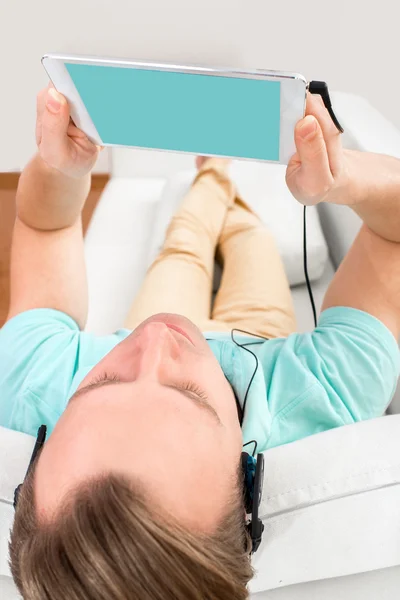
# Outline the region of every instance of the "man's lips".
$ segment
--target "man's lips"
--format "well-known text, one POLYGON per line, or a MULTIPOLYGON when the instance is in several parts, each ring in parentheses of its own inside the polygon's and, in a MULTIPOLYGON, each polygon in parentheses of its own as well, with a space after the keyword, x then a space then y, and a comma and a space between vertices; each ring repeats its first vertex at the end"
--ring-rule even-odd
POLYGON ((173 330, 177 332, 187 339, 193 346, 194 344, 192 340, 184 330, 177 326, 169 323, 165 323, 165 324, 168 328, 173 330))

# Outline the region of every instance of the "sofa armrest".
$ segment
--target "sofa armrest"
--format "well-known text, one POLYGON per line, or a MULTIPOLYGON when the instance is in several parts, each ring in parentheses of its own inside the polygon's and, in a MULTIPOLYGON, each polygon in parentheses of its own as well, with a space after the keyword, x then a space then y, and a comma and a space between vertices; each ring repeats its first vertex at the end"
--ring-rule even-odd
POLYGON ((386 118, 364 98, 360 96, 348 93, 340 92, 332 92, 330 95, 335 113, 344 129, 344 133, 342 137, 343 145, 348 148, 369 152, 386 154, 400 158, 400 132, 398 128, 386 118))
POLYGON ((336 270, 350 248, 362 225, 362 220, 351 209, 346 206, 329 204, 321 204, 317 206, 323 232, 328 245, 330 256, 336 270))

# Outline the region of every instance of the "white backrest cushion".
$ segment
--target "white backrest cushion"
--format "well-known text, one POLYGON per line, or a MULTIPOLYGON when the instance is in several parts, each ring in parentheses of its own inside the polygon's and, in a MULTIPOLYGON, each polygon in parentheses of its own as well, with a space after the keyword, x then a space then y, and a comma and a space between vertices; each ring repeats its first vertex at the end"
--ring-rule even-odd
MULTIPOLYGON (((293 197, 285 184, 285 166, 247 161, 234 161, 231 170, 231 176, 244 200, 252 207, 274 236, 281 256, 283 260, 290 285, 297 285, 305 282, 303 266, 303 208, 293 197)), ((182 201, 196 175, 196 170, 192 169, 179 172, 169 177, 163 191, 155 218, 148 256, 148 264, 150 265, 161 249, 169 223, 182 201)), ((317 280, 322 276, 328 260, 328 249, 321 228, 318 214, 315 207, 309 207, 307 218, 307 247, 309 276, 311 280, 317 280)))
POLYGON ((252 592, 257 592, 314 580, 326 579, 381 569, 400 565, 400 414, 367 421, 335 429, 306 438, 300 441, 273 449, 266 453, 264 495, 260 511, 265 527, 262 545, 254 558, 257 574, 251 585, 252 592))
POLYGON ((251 600, 378 600, 393 600, 398 597, 400 586, 400 567, 393 567, 376 571, 348 576, 305 583, 257 593, 250 596, 251 600))

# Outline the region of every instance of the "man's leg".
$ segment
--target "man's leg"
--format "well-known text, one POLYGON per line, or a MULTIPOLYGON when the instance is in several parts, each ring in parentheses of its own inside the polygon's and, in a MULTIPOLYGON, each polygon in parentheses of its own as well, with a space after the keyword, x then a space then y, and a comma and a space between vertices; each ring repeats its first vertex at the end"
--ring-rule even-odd
POLYGON ((296 322, 290 289, 281 258, 273 238, 266 228, 241 198, 237 197, 233 209, 230 209, 221 235, 217 252, 223 265, 223 274, 219 291, 216 297, 212 317, 214 321, 226 323, 230 329, 235 328, 242 329, 268 338, 285 337, 296 330, 296 322))
POLYGON ((200 167, 199 172, 193 183, 180 208, 170 223, 162 251, 149 269, 140 291, 134 301, 125 324, 127 328, 133 329, 145 319, 154 314, 161 312, 173 312, 188 317, 202 329, 210 318, 211 300, 215 250, 229 207, 233 205, 236 191, 227 174, 228 160, 213 158, 204 161, 200 167))

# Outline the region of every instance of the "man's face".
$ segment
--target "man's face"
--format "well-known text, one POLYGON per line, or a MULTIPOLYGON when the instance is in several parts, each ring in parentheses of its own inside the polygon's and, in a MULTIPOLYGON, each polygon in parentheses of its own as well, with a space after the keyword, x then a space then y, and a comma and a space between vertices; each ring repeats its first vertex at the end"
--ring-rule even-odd
POLYGON ((146 320, 97 364, 81 383, 45 445, 36 469, 35 490, 38 513, 43 519, 50 518, 66 494, 81 482, 110 472, 123 474, 142 487, 149 497, 188 526, 203 531, 212 530, 221 516, 232 491, 242 445, 242 440, 234 395, 218 363, 199 329, 186 318, 171 314, 158 314, 146 320))

